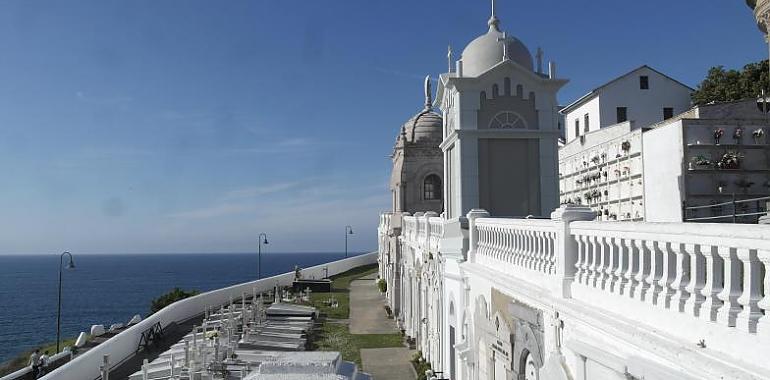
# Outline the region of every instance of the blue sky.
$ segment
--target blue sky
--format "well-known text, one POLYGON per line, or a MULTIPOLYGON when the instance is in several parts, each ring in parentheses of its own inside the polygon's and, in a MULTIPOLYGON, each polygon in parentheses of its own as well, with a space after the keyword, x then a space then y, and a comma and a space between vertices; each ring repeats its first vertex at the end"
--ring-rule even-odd
MULTIPOLYGON (((78 253, 203 252, 253 252, 259 231, 269 233, 272 252, 343 250, 345 225, 352 225, 351 250, 375 249, 378 212, 389 208, 387 185, 390 167, 388 158, 399 126, 422 107, 421 77, 446 71, 446 45, 450 44, 458 54, 469 41, 485 32, 490 2, 462 0, 380 1, 327 0, 323 1, 80 0, 76 1, 1 0, 0 5, 0 253, 52 253, 67 249, 78 253)), ((738 66, 767 57, 766 47, 743 1, 622 1, 612 0, 527 2, 497 0, 503 29, 525 42, 533 52, 540 45, 547 59, 557 61, 559 75, 572 81, 559 95, 564 104, 610 79, 646 63, 694 87, 712 65, 738 66)))

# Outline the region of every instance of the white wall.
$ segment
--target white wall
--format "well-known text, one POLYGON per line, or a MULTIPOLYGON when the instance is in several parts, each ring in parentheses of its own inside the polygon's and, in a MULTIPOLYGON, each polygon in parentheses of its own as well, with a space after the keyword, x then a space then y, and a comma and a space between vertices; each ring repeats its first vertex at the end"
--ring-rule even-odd
POLYGON ((584 134, 584 114, 589 114, 590 123, 589 131, 595 130, 617 124, 617 107, 627 107, 627 120, 631 121, 634 128, 642 128, 663 121, 663 107, 672 107, 674 116, 691 109, 690 89, 683 85, 657 72, 646 67, 642 67, 611 82, 597 90, 588 101, 566 113, 567 142, 579 136, 575 134, 575 120, 580 120, 580 135, 584 134), (640 76, 647 76, 649 81, 649 89, 645 90, 640 89, 640 76))
POLYGON ((627 114, 628 120, 632 121, 634 128, 642 128, 663 121, 663 107, 674 107, 673 115, 677 115, 688 110, 691 106, 690 90, 673 80, 645 67, 633 73, 602 89, 601 94, 601 112, 602 128, 617 123, 616 107, 627 107, 627 114), (641 90, 639 86, 639 76, 647 75, 649 79, 649 90, 641 90))
POLYGON ((594 98, 581 105, 577 108, 567 113, 565 117, 566 121, 566 130, 567 142, 571 141, 581 135, 585 134, 585 122, 584 118, 585 114, 589 114, 590 123, 589 126, 589 131, 598 130, 600 125, 601 118, 600 105, 600 99, 597 97, 594 98), (575 123, 577 119, 579 122, 579 134, 576 135, 575 130, 575 123))
MULTIPOLYGON (((99 367, 102 365, 103 355, 109 355, 112 368, 133 356, 137 350, 142 333, 157 323, 164 327, 174 322, 183 322, 203 313, 205 307, 222 305, 229 302, 230 298, 240 298, 243 293, 250 295, 254 292, 268 292, 277 284, 281 286, 290 286, 294 278, 294 271, 276 276, 211 291, 176 302, 166 307, 137 324, 84 353, 65 365, 46 375, 43 379, 54 380, 83 380, 96 379, 100 377, 99 367)), ((322 278, 327 272, 323 269, 327 267, 329 276, 344 272, 353 268, 377 263, 377 252, 370 253, 301 270, 304 277, 322 278)))
POLYGON ((677 121, 643 133, 644 152, 643 156, 644 174, 648 180, 644 182, 645 220, 649 222, 682 222, 683 179, 683 164, 682 121, 677 121))

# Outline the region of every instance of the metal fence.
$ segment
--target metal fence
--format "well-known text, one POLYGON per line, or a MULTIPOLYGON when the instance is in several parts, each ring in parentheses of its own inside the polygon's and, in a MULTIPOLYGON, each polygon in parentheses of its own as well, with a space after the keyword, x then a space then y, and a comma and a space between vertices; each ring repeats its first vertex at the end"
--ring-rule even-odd
POLYGON ((729 223, 747 223, 752 224, 757 223, 759 218, 767 214, 768 208, 767 206, 770 201, 770 196, 746 199, 737 199, 736 194, 732 193, 732 200, 726 202, 697 206, 689 206, 683 205, 683 211, 684 221, 689 222, 706 222, 729 223))

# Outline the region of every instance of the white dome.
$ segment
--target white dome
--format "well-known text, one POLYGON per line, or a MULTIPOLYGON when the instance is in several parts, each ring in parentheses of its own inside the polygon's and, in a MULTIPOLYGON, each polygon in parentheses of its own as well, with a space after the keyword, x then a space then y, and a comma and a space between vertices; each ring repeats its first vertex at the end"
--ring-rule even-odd
MULTIPOLYGON (((502 39, 506 36, 498 28, 498 23, 497 19, 493 17, 489 22, 489 28, 488 32, 472 41, 464 50, 462 54, 463 76, 477 77, 502 61, 504 52, 502 39)), ((507 53, 509 59, 516 62, 529 70, 533 71, 533 58, 527 47, 518 39, 509 36, 507 39, 507 53)))

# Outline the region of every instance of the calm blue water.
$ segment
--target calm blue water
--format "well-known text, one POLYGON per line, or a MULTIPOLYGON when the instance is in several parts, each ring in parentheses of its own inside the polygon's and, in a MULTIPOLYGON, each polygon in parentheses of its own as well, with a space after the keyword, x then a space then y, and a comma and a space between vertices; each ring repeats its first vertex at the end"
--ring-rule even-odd
MULTIPOLYGON (((151 299, 175 287, 204 291, 253 280, 257 277, 257 254, 164 254, 142 255, 75 255, 75 269, 63 272, 62 305, 62 337, 74 337, 81 331, 88 331, 93 324, 125 323, 135 314, 148 315, 151 299)), ((55 341, 59 256, 30 255, 26 256, 0 256, 0 363, 12 358, 17 353, 42 343, 55 341)), ((329 253, 262 253, 263 277, 292 271, 295 265, 307 267, 341 259, 345 254, 329 253)))

